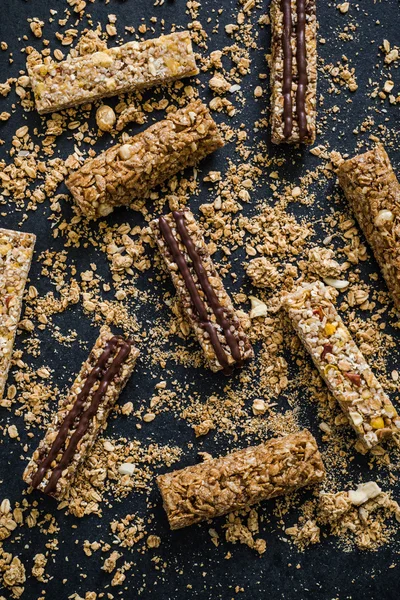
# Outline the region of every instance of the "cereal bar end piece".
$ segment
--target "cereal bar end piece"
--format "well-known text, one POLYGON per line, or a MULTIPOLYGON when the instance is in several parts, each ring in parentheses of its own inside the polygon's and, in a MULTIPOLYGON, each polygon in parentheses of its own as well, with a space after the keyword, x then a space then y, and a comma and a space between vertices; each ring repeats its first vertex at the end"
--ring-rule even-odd
POLYGON ((398 241, 398 231, 400 224, 400 184, 391 165, 390 160, 382 144, 377 144, 372 150, 344 161, 339 167, 338 172, 339 182, 345 193, 347 199, 368 242, 372 249, 394 301, 396 307, 400 312, 400 247, 398 241))
POLYGON ((9 371, 15 337, 22 309, 23 297, 25 287, 31 264, 36 238, 34 234, 4 229, 0 229, 0 400, 3 395, 9 371))

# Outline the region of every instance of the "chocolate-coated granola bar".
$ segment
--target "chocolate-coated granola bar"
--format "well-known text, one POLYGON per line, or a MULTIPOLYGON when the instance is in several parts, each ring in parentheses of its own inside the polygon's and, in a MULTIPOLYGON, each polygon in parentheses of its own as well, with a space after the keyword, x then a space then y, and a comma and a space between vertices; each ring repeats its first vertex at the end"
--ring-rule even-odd
POLYGON ((131 374, 139 353, 130 340, 112 334, 108 328, 103 328, 88 358, 83 365, 65 401, 61 402, 57 412, 47 430, 45 436, 34 453, 22 477, 32 488, 38 489, 60 500, 68 497, 70 489, 74 482, 78 469, 90 454, 91 449, 100 431, 106 427, 108 417, 120 394, 131 374))
POLYGON ((275 144, 284 143, 297 143, 302 142, 310 144, 314 142, 316 134, 316 109, 317 61, 316 36, 317 32, 316 7, 316 0, 272 0, 271 5, 272 46, 271 53, 271 118, 272 140, 275 144))
POLYGON ((230 374, 235 366, 241 367, 243 362, 253 356, 252 348, 243 328, 240 318, 216 271, 201 230, 190 210, 172 212, 151 222, 151 229, 167 269, 170 274, 187 317, 198 340, 201 345, 210 368, 214 371, 223 370, 225 374, 230 374))

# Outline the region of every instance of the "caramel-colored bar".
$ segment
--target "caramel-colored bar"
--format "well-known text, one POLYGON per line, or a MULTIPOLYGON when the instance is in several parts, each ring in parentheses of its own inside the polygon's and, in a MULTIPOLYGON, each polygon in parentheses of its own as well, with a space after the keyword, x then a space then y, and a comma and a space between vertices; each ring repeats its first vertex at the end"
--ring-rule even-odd
POLYGON ((356 345, 332 302, 335 296, 336 291, 320 282, 304 284, 284 298, 284 305, 295 330, 306 349, 310 354, 319 372, 358 436, 360 442, 358 446, 361 451, 374 447, 385 438, 397 437, 400 429, 400 417, 380 383, 374 375, 364 357, 356 345))
POLYGON ((366 238, 371 247, 393 298, 397 309, 400 310, 400 248, 398 236, 398 229, 400 221, 400 184, 394 172, 387 154, 383 146, 379 143, 374 149, 370 151, 343 162, 338 169, 339 182, 366 238))
POLYGON ((23 479, 29 485, 54 497, 58 500, 69 498, 79 468, 89 456, 94 443, 98 435, 106 426, 109 415, 131 374, 136 362, 139 352, 130 342, 112 334, 108 328, 104 326, 88 358, 83 365, 66 399, 62 401, 43 439, 34 453, 24 472, 23 479), (109 373, 123 347, 126 348, 127 355, 114 371, 113 376, 109 373), (99 366, 108 345, 114 341, 115 345, 104 361, 103 365, 99 366), (72 411, 77 409, 79 403, 80 409, 70 424, 66 426, 72 411), (65 439, 58 450, 54 447, 61 434, 65 434, 65 439), (80 396, 88 383, 89 377, 92 381, 87 396, 80 396), (69 447, 74 450, 69 459, 62 465, 69 447), (44 468, 44 459, 54 456, 47 468, 44 468), (34 480, 41 468, 43 475, 39 482, 34 480), (97 407, 96 404, 96 394, 100 389, 97 407), (54 474, 58 471, 58 479, 54 479, 54 474), (75 439, 78 445, 73 449, 75 439), (93 410, 93 415, 88 414, 89 410, 93 410), (108 386, 104 383, 108 376, 108 386), (86 424, 86 429, 80 429, 86 424))
POLYGON ((198 74, 189 31, 184 31, 141 42, 133 41, 120 46, 73 58, 57 63, 49 57, 43 60, 39 52, 33 52, 28 56, 27 65, 38 112, 42 114, 57 111, 82 104, 90 103, 103 98, 165 84, 178 79, 198 74))
POLYGON ((224 145, 222 139, 207 107, 198 100, 188 104, 185 108, 169 113, 166 119, 155 124, 143 132, 131 138, 125 144, 117 144, 93 159, 87 160, 81 168, 71 174, 66 183, 79 209, 87 218, 94 219, 108 215, 117 206, 132 204, 135 199, 147 197, 152 189, 187 167, 193 166, 208 155, 224 145))
POLYGON ((315 141, 316 133, 317 73, 317 36, 316 0, 272 0, 270 10, 272 33, 271 64, 271 126, 273 143, 304 143, 311 144, 315 141), (298 26, 300 21, 304 18, 303 33, 299 35, 298 26), (301 123, 304 119, 304 131, 301 123), (304 111, 299 110, 304 104, 304 111), (303 72, 302 79, 298 74, 303 72), (299 118, 300 113, 304 116, 299 118))
POLYGON ((244 329, 242 319, 234 307, 221 279, 216 271, 201 229, 190 211, 187 209, 183 211, 175 211, 151 222, 151 230, 167 269, 171 277, 188 320, 202 348, 209 367, 214 371, 224 370, 225 374, 230 374, 234 366, 240 366, 253 356, 253 350, 244 329), (181 267, 177 265, 176 260, 161 228, 163 220, 165 228, 170 230, 188 271, 185 278, 181 267), (189 239, 195 249, 197 258, 205 274, 198 276, 200 265, 196 271, 193 259, 178 227, 179 220, 183 223, 189 239), (212 289, 207 291, 207 282, 212 289), (192 294, 188 286, 192 286, 192 294), (217 314, 222 310, 218 319, 217 314))
POLYGON ((24 291, 32 259, 36 238, 33 234, 4 229, 0 229, 0 399, 2 399, 10 365, 14 341, 21 313, 24 291))
POLYGON ((171 529, 178 529, 234 511, 243 509, 261 501, 290 493, 302 487, 318 483, 324 479, 325 471, 316 441, 309 431, 305 430, 285 437, 270 440, 258 446, 246 448, 220 458, 207 460, 202 463, 159 476, 157 480, 171 529))

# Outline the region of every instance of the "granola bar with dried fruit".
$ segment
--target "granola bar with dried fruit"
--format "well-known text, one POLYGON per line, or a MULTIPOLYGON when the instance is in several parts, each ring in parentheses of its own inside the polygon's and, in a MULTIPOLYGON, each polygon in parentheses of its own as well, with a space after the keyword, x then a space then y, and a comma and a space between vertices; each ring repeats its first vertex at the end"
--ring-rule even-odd
POLYGON ((373 150, 354 157, 341 163, 338 170, 339 182, 366 238, 372 249, 396 306, 400 311, 400 248, 399 244, 400 222, 400 184, 395 174, 386 151, 382 145, 378 144, 373 150))
POLYGON ((189 31, 183 31, 140 42, 132 41, 123 45, 68 59, 58 63, 47 57, 43 60, 40 54, 35 51, 29 54, 27 61, 28 72, 35 98, 37 111, 41 114, 58 111, 85 103, 90 103, 103 98, 165 84, 178 79, 198 74, 189 31))
POLYGON ((79 468, 89 456, 94 443, 98 435, 106 426, 108 417, 133 370, 139 353, 130 340, 112 334, 108 327, 103 327, 97 340, 88 358, 84 363, 66 399, 62 401, 43 439, 35 451, 22 477, 30 486, 54 497, 59 500, 68 498, 73 492, 72 487, 79 468))
POLYGON ((290 493, 302 487, 318 483, 324 479, 325 471, 321 456, 315 439, 308 430, 303 431, 280 438, 272 439, 260 445, 246 448, 216 459, 209 459, 202 463, 159 476, 157 480, 171 529, 177 529, 191 525, 207 519, 218 517, 233 511, 244 509, 261 501, 290 493))
POLYGON ((169 113, 166 119, 155 124, 136 136, 130 138, 123 144, 117 144, 93 159, 88 159, 81 168, 71 174, 66 182, 80 211, 89 219, 95 219, 110 214, 116 206, 124 205, 129 206, 135 199, 147 197, 152 189, 185 168, 192 166, 223 145, 223 141, 207 107, 198 100, 194 100, 182 109, 169 113))
POLYGON ((231 374, 235 366, 241 367, 243 362, 253 356, 253 351, 238 314, 233 306, 213 263, 201 230, 190 210, 174 211, 151 222, 151 229, 167 269, 170 274, 187 317, 204 353, 208 364, 213 371, 223 370, 225 374, 231 374))
POLYGON ((355 343, 332 302, 337 291, 319 282, 311 284, 303 283, 293 292, 285 296, 283 302, 293 326, 300 339, 311 356, 319 372, 358 436, 359 440, 358 448, 362 451, 374 447, 385 438, 397 437, 400 429, 400 418, 395 408, 355 343))
POLYGON ((18 324, 20 319, 24 291, 31 264, 36 238, 33 234, 4 229, 0 229, 0 399, 2 398, 10 366, 13 347, 18 324))
POLYGON ((317 31, 316 0, 272 0, 271 7, 272 42, 271 57, 271 117, 272 141, 277 144, 282 143, 297 143, 301 142, 311 144, 315 141, 316 134, 317 70, 317 52, 316 39, 317 31))

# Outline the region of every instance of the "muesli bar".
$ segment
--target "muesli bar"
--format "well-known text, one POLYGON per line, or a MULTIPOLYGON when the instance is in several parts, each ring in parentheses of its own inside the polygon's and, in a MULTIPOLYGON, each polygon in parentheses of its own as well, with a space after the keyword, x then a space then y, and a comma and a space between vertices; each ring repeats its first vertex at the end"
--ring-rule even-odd
POLYGON ((379 144, 370 151, 343 162, 338 169, 339 182, 366 238, 372 249, 398 310, 400 310, 400 246, 398 240, 398 229, 400 221, 400 184, 395 174, 383 145, 379 144))
POLYGON ((14 341, 21 313, 24 291, 32 259, 36 238, 33 234, 4 229, 0 229, 0 399, 2 398, 10 366, 14 341))
POLYGON ((316 367, 357 434, 363 450, 369 449, 380 443, 384 438, 397 437, 400 429, 400 418, 396 410, 355 343, 332 302, 336 296, 337 291, 319 282, 311 284, 305 283, 284 298, 284 305, 296 332, 312 358, 316 367))
POLYGON ((235 366, 240 368, 245 361, 253 356, 253 351, 242 324, 240 316, 233 306, 213 263, 201 230, 190 210, 174 211, 151 222, 151 230, 167 269, 170 274, 186 316, 202 348, 209 367, 215 372, 221 370, 228 375, 232 373, 235 366))
POLYGON ((163 500, 163 504, 172 530, 179 529, 207 519, 215 518, 236 510, 241 510, 261 501, 290 493, 302 487, 318 483, 324 479, 325 470, 316 441, 309 431, 303 431, 280 438, 272 439, 260 445, 243 449, 220 458, 207 460, 202 463, 159 476, 157 481, 163 500))
POLYGON ((49 57, 44 58, 37 52, 32 52, 28 57, 27 66, 38 112, 43 114, 93 102, 100 99, 128 92, 165 84, 178 79, 198 74, 189 31, 183 31, 140 42, 132 41, 120 46, 73 58, 57 63, 49 57))
POLYGON ((129 206, 135 199, 147 197, 152 189, 185 168, 193 166, 206 156, 222 146, 223 142, 217 127, 207 107, 198 100, 188 104, 185 108, 169 113, 166 119, 155 124, 122 144, 117 144, 93 159, 87 160, 81 168, 71 174, 66 183, 80 211, 89 219, 94 219, 108 215, 117 206, 125 205, 129 206))
POLYGON ((315 140, 316 134, 317 44, 316 37, 317 33, 316 0, 272 0, 271 5, 272 44, 271 53, 271 118, 272 140, 275 144, 286 143, 301 143, 312 144, 315 140))
POLYGON ((131 374, 139 353, 130 340, 112 334, 108 328, 104 326, 88 358, 83 365, 66 399, 62 401, 51 423, 48 427, 45 436, 34 453, 23 475, 24 480, 31 488, 38 489, 54 497, 58 500, 66 499, 74 482, 78 469, 87 458, 99 433, 106 427, 108 417, 131 374))

